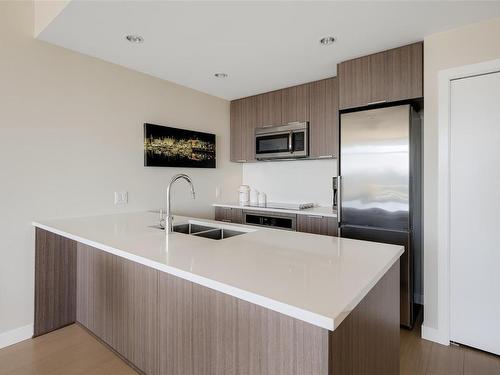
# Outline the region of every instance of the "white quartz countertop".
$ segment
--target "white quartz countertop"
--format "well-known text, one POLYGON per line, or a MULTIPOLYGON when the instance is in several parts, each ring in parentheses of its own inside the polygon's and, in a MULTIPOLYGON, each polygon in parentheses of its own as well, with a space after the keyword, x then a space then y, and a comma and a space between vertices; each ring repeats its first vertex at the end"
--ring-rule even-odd
POLYGON ((337 212, 330 207, 316 206, 311 208, 299 210, 289 209, 273 208, 262 206, 241 205, 238 203, 214 203, 213 206, 216 207, 239 208, 239 209, 261 211, 276 212, 307 215, 316 216, 337 217, 337 212))
POLYGON ((403 252, 403 247, 398 246, 272 229, 233 224, 226 225, 216 221, 175 216, 174 223, 190 222, 246 231, 245 234, 221 240, 215 240, 178 233, 169 234, 167 239, 164 231, 151 227, 157 224, 158 214, 141 212, 57 220, 43 220, 32 223, 37 227, 176 276, 329 330, 334 330, 398 259, 403 252))

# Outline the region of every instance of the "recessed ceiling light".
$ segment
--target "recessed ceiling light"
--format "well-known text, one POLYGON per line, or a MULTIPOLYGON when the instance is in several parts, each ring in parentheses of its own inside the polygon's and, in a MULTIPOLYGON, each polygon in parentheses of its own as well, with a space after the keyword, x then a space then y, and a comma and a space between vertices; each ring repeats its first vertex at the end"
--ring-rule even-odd
POLYGON ((216 73, 213 75, 217 78, 227 78, 228 76, 228 74, 224 73, 216 73))
POLYGON ((326 46, 326 45, 330 45, 334 43, 335 42, 335 38, 331 36, 327 36, 320 39, 320 44, 326 46))
POLYGON ((128 35, 124 38, 126 38, 126 40, 132 43, 139 44, 144 42, 144 40, 142 36, 138 35, 128 35))

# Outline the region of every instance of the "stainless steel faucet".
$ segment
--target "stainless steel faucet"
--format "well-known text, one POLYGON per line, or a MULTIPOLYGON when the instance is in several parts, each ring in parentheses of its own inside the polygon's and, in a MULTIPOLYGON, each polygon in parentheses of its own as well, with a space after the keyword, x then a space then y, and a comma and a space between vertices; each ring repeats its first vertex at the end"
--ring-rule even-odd
POLYGON ((188 175, 184 174, 178 174, 174 176, 170 182, 167 187, 166 197, 167 203, 166 209, 165 226, 165 230, 167 234, 173 232, 173 218, 171 214, 171 202, 170 195, 171 197, 170 191, 172 186, 177 180, 182 179, 186 180, 189 184, 191 189, 191 193, 194 200, 195 198, 195 192, 193 184, 191 179, 188 175))

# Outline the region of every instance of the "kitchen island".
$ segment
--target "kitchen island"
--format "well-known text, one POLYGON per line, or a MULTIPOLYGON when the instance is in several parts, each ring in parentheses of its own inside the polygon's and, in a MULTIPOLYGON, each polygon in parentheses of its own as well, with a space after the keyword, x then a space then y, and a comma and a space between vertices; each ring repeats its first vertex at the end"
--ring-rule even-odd
POLYGON ((36 229, 35 296, 35 337, 75 322, 86 328, 139 371, 148 374, 377 374, 399 374, 399 259, 404 247, 331 237, 216 222, 178 216, 173 223, 211 226, 242 234, 219 240, 183 233, 173 233, 166 237, 164 232, 156 227, 158 215, 143 212, 70 219, 33 222, 36 229))

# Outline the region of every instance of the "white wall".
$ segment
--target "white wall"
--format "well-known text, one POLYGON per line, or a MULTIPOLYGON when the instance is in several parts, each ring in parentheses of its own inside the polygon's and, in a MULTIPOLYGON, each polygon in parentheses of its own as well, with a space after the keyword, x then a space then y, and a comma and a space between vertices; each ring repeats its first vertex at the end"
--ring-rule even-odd
POLYGON ((249 163, 243 165, 243 183, 251 186, 250 187, 266 193, 268 201, 293 203, 294 202, 310 202, 324 206, 331 206, 332 202, 332 177, 337 175, 337 160, 305 160, 303 161, 285 161, 269 162, 249 163))
MULTIPOLYGON (((438 171, 438 72, 442 70, 500 58, 500 18, 470 25, 442 33, 431 35, 424 40, 424 92, 425 100, 424 149, 424 305, 424 331, 431 332, 439 329, 439 322, 438 309, 439 305, 437 280, 438 276, 438 256, 439 252, 437 235, 440 230, 437 219, 438 197, 438 171)), ((464 208, 464 220, 468 220, 466 213, 466 208, 464 208)))
POLYGON ((34 232, 30 224, 34 218, 69 217, 158 208, 164 204, 165 187, 174 173, 185 172, 192 176, 197 192, 197 201, 192 201, 186 186, 176 186, 173 211, 211 218, 216 186, 222 187, 222 199, 231 200, 241 182, 241 165, 229 163, 229 102, 220 99, 33 39, 34 23, 32 2, 1 2, 0 6, 0 303, 0 344, 5 332, 31 324, 33 317, 34 232), (217 169, 143 168, 143 122, 150 122, 217 133, 217 169), (121 209, 113 206, 113 191, 128 190, 130 203, 121 209))

